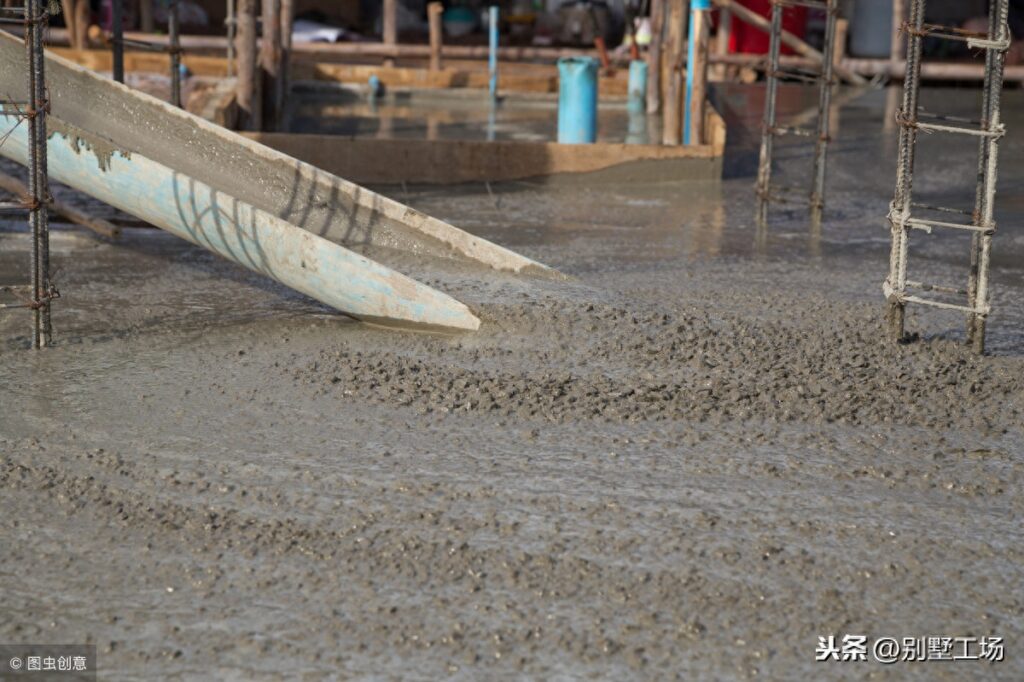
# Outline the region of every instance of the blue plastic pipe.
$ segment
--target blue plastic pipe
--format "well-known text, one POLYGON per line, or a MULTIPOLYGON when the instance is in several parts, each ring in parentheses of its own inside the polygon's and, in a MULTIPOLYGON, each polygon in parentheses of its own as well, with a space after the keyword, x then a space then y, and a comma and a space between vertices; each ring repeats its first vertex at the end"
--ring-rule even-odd
POLYGON ((694 73, 693 65, 696 58, 696 44, 694 32, 695 23, 694 18, 697 12, 706 11, 711 11, 712 7, 711 0, 691 0, 691 12, 688 31, 688 46, 687 69, 684 109, 683 142, 686 145, 690 144, 691 114, 691 107, 694 73))
POLYGON ((595 143, 597 134, 598 73, 599 65, 597 58, 587 57, 560 58, 558 62, 559 80, 558 141, 565 144, 578 144, 595 143))
POLYGON ((490 74, 489 87, 490 96, 492 100, 497 100, 498 84, 497 54, 499 39, 499 9, 496 5, 489 8, 489 72, 490 74))
POLYGON ((632 113, 640 113, 646 110, 646 98, 648 71, 648 65, 646 61, 640 60, 634 60, 630 62, 628 85, 628 111, 632 113))

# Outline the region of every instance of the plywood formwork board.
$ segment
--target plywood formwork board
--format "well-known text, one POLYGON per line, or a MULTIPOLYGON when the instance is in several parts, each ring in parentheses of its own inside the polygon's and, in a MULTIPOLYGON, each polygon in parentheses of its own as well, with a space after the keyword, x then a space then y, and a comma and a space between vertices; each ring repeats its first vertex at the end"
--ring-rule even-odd
MULTIPOLYGON (((436 71, 415 67, 389 67, 377 65, 300 62, 291 64, 291 80, 310 80, 341 83, 366 83, 371 75, 376 75, 386 87, 411 87, 429 89, 487 89, 489 78, 485 62, 461 61, 446 61, 446 68, 436 71)), ((559 88, 556 68, 551 65, 527 64, 505 64, 500 67, 502 92, 553 93, 559 88)), ((51 52, 94 71, 110 71, 112 67, 112 53, 108 50, 76 50, 69 48, 50 48, 51 52)), ((158 52, 125 52, 125 70, 129 73, 167 73, 170 67, 170 57, 158 52)), ((182 60, 193 75, 213 77, 224 77, 228 75, 228 61, 223 57, 187 55, 182 60)), ((602 76, 599 87, 602 97, 626 97, 628 81, 626 71, 617 71, 613 76, 602 76)))

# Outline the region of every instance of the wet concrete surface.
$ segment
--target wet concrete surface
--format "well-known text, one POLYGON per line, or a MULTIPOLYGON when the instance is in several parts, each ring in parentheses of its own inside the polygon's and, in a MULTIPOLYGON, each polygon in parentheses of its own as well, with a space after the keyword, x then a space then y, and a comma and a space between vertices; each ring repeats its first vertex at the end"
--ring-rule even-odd
MULTIPOLYGON (((493 105, 488 93, 482 90, 405 90, 387 91, 378 98, 370 98, 368 89, 363 87, 329 87, 313 83, 299 83, 287 109, 289 132, 325 134, 388 139, 491 140, 552 142, 557 140, 557 95, 503 94, 493 105)), ((628 111, 626 100, 603 101, 598 113, 597 141, 602 143, 661 144, 661 118, 628 111)))
MULTIPOLYGON (((753 167, 760 89, 722 92, 732 126, 728 176, 722 183, 569 189, 522 183, 507 186, 387 190, 395 197, 573 275, 564 283, 486 273, 447 261, 410 261, 404 271, 467 302, 485 322, 478 334, 449 337, 384 332, 354 322, 161 232, 132 231, 116 246, 68 229, 54 233, 53 250, 62 297, 55 306, 56 348, 26 352, 27 314, 0 316, 0 596, 0 642, 95 642, 111 679, 453 678, 458 679, 1021 679, 1024 675, 1024 532, 1024 215, 1019 188, 1021 134, 1013 116, 1004 149, 989 358, 965 351, 959 314, 911 308, 908 327, 923 334, 919 342, 899 347, 884 340, 881 286, 889 260, 885 214, 894 179, 894 133, 883 132, 885 93, 871 93, 844 106, 831 160, 828 219, 811 231, 802 210, 776 210, 767 232, 753 226, 753 167), (817 637, 1003 636, 1007 659, 1001 663, 815 664, 817 637)), ((972 195, 973 145, 923 144, 918 190, 951 202, 972 195)), ((916 272, 937 282, 966 279, 966 239, 936 234, 914 239, 916 272)), ((27 235, 0 232, 0 285, 24 279, 27 235)), ((810 167, 810 151, 795 146, 779 153, 784 172, 810 167)), ((940 91, 925 101, 966 108, 974 91, 940 91)), ((807 101, 789 93, 783 109, 797 116, 807 101)))

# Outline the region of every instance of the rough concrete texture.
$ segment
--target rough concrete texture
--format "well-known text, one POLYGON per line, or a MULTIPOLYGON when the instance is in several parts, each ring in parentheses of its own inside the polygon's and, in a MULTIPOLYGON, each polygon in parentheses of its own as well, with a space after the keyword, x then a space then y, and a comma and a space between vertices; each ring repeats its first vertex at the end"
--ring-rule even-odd
MULTIPOLYGON (((974 357, 961 346, 963 321, 955 314, 912 308, 908 326, 924 334, 917 343, 898 347, 883 339, 881 283, 889 261, 885 214, 894 176, 894 138, 882 130, 883 92, 847 104, 833 152, 829 218, 822 231, 809 230, 803 212, 778 210, 766 234, 753 227, 752 156, 760 90, 726 92, 736 130, 727 181, 684 187, 553 189, 537 185, 396 192, 396 198, 575 275, 565 283, 463 269, 451 261, 410 261, 409 274, 457 294, 485 321, 479 334, 453 337, 395 334, 351 323, 299 296, 161 233, 133 231, 117 246, 69 230, 55 233, 53 251, 63 297, 54 308, 57 348, 26 352, 27 316, 0 317, 0 595, 0 642, 96 642, 105 676, 115 679, 445 678, 466 679, 1021 679, 1024 675, 1024 491, 1024 306, 1020 139, 1012 126, 1005 155, 989 358, 974 357), (815 664, 818 635, 870 636, 1003 636, 1007 659, 1000 663, 815 664)), ((922 146, 921 195, 971 194, 970 146, 922 146)), ((966 241, 957 235, 914 238, 916 274, 938 282, 965 280, 966 241)), ((2 284, 22 279, 27 235, 0 234, 2 284)), ((809 168, 810 151, 795 147, 778 154, 784 170, 809 168)), ((966 98, 933 92, 933 104, 966 98)), ((788 115, 802 106, 787 96, 788 115)))

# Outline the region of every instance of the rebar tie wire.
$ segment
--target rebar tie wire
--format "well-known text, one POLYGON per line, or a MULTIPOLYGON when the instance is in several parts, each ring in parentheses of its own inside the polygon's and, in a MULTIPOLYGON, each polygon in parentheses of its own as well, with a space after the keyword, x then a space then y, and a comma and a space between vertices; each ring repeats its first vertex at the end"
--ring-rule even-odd
POLYGON ((914 28, 909 21, 904 21, 899 28, 899 33, 906 36, 910 35, 922 38, 932 36, 943 39, 965 42, 969 48, 983 50, 992 50, 1004 53, 1009 50, 1012 44, 1010 29, 1007 24, 1003 23, 1003 31, 1008 37, 1002 40, 990 39, 987 34, 971 32, 958 28, 932 24, 924 24, 920 30, 914 28))
POLYGON ((0 146, 2 146, 14 131, 26 120, 35 118, 41 113, 49 116, 51 110, 48 87, 46 89, 47 95, 44 99, 41 109, 29 107, 25 109, 20 108, 22 103, 12 100, 0 100, 0 107, 3 107, 0 113, 6 116, 13 114, 16 121, 14 125, 0 136, 0 146), (10 111, 6 109, 7 105, 14 108, 10 111))
POLYGON ((898 110, 895 115, 895 120, 899 126, 928 134, 939 132, 970 135, 976 137, 988 137, 998 141, 1006 135, 1006 125, 1000 122, 994 129, 984 125, 977 130, 966 128, 961 128, 954 126, 947 126, 928 123, 923 124, 919 119, 910 116, 902 110, 898 110))
POLYGON ((24 303, 4 304, 0 304, 0 310, 7 309, 7 310, 16 309, 40 310, 46 307, 53 301, 61 298, 61 294, 51 281, 49 288, 37 301, 22 299, 24 303))

